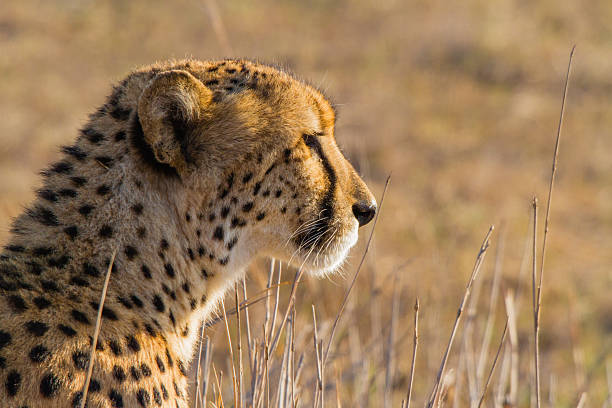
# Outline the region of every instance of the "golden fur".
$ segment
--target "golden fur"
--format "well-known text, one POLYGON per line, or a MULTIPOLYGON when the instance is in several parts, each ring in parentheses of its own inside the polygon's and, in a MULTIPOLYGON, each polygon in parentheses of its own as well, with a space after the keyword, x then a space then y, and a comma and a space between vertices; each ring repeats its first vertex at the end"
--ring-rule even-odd
POLYGON ((105 104, 92 116, 73 146, 63 147, 64 157, 43 172, 44 182, 36 201, 14 222, 10 239, 0 258, 0 399, 2 407, 58 407, 79 406, 101 289, 111 253, 118 250, 109 285, 88 400, 88 407, 187 407, 187 380, 185 372, 196 342, 198 324, 207 318, 225 291, 243 272, 256 255, 274 256, 317 273, 331 272, 342 262, 357 239, 357 227, 371 220, 376 206, 371 193, 339 151, 334 140, 334 110, 319 91, 274 68, 242 60, 213 62, 181 61, 154 65, 134 72, 116 86, 105 104))

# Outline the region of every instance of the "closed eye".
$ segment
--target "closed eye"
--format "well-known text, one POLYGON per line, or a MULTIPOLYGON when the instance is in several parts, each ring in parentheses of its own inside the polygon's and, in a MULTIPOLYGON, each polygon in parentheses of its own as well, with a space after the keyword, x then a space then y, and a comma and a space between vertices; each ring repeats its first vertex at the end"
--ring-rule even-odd
POLYGON ((318 139, 317 141, 317 137, 323 136, 325 134, 321 132, 314 132, 316 133, 308 134, 303 134, 302 137, 304 141, 305 144, 312 149, 318 150, 320 149, 320 145, 318 139))

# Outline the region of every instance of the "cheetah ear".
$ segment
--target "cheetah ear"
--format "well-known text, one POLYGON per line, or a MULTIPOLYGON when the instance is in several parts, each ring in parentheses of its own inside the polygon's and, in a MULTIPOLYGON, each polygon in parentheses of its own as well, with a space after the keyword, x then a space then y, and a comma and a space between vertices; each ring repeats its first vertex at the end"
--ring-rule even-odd
POLYGON ((194 161, 193 154, 197 142, 194 138, 195 131, 212 99, 212 92, 200 81, 187 71, 179 70, 172 70, 158 74, 140 96, 138 104, 138 113, 144 136, 144 140, 153 152, 156 160, 175 169, 179 175, 184 174, 194 161))

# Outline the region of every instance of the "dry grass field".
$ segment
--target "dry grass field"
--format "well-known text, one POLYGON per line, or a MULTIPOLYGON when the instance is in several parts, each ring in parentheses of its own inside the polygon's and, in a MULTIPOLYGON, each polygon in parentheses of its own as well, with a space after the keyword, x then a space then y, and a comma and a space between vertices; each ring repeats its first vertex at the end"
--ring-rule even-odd
MULTIPOLYGON (((235 370, 242 354, 244 405, 291 407, 292 392, 298 406, 324 406, 314 398, 323 391, 325 405, 348 407, 399 407, 408 390, 413 347, 414 303, 419 297, 419 338, 411 406, 423 406, 430 394, 478 251, 491 223, 496 227, 457 332, 440 389, 441 406, 477 406, 501 339, 509 303, 513 316, 483 406, 535 406, 531 274, 531 199, 539 198, 538 252, 541 244, 549 179, 567 61, 572 44, 577 44, 565 115, 548 237, 540 328, 540 374, 542 407, 612 407, 612 56, 612 2, 488 0, 275 1, 137 0, 4 0, 0 2, 0 244, 6 241, 10 222, 33 197, 40 169, 59 155, 58 146, 75 138, 79 127, 110 91, 110 85, 138 65, 169 58, 248 57, 285 66, 327 92, 338 107, 337 141, 380 199, 388 173, 392 176, 369 251, 336 330, 321 384, 316 355, 326 351, 333 323, 363 253, 371 225, 363 231, 361 240, 341 274, 318 280, 305 275, 296 290, 295 316, 291 310, 276 349, 266 362, 262 327, 269 302, 268 333, 278 332, 296 271, 283 266, 279 292, 248 307, 253 357, 249 357, 245 312, 240 315, 240 334, 235 315, 204 330, 213 350, 201 356, 200 385, 207 387, 208 406, 236 406, 227 330, 232 338, 235 370), (251 361, 267 366, 252 376, 251 361), (316 312, 317 340, 313 341, 313 308, 316 312), (279 304, 274 329, 272 324, 277 295, 279 304)), ((247 275, 248 298, 260 299, 268 281, 269 260, 261 260, 247 275)), ((236 306, 233 294, 224 300, 228 312, 236 306)))

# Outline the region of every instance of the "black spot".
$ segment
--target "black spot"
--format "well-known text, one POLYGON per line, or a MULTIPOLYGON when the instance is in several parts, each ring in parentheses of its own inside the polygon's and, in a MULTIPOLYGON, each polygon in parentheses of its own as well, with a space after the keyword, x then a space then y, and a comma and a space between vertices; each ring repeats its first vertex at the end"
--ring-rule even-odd
POLYGON ((170 264, 168 263, 164 265, 164 268, 166 273, 170 278, 174 278, 175 276, 175 272, 173 266, 170 264))
POLYGON ((137 234, 139 238, 144 238, 146 235, 146 228, 144 227, 139 227, 137 230, 137 234))
POLYGON ((83 273, 89 276, 95 277, 99 277, 100 274, 97 268, 92 265, 85 263, 83 266, 83 273))
POLYGON ((74 320, 80 323, 89 325, 91 323, 90 322, 87 316, 83 313, 75 309, 74 308, 71 312, 71 316, 72 316, 74 320))
POLYGON ((278 198, 282 195, 282 190, 277 190, 275 193, 275 197, 278 198))
POLYGON ((80 370, 86 370, 89 362, 89 355, 86 353, 82 351, 75 351, 72 355, 72 359, 76 368, 80 370))
POLYGON ((5 249, 9 251, 18 253, 22 253, 26 250, 25 249, 23 246, 19 245, 9 245, 5 246, 5 249))
POLYGON ((209 222, 213 222, 216 218, 215 214, 213 213, 211 213, 208 218, 209 222))
POLYGON ((193 250, 191 248, 187 248, 189 249, 187 250, 189 258, 193 261, 195 258, 195 256, 193 250))
POLYGON ((266 170, 265 175, 267 175, 271 173, 274 168, 275 168, 276 164, 275 163, 273 164, 266 170))
POLYGON ((4 357, 0 357, 0 369, 5 369, 6 367, 6 358, 4 357))
POLYGON ((201 271, 202 275, 205 279, 208 279, 209 278, 209 274, 206 269, 202 269, 201 271))
POLYGON ((255 195, 256 196, 259 192, 261 188, 261 182, 257 182, 254 187, 253 191, 253 195, 255 195))
POLYGON ((137 215, 141 215, 143 211, 144 208, 142 204, 140 203, 136 203, 138 204, 134 204, 131 208, 133 212, 137 215))
POLYGON ((5 331, 1 330, 0 331, 0 350, 11 343, 11 334, 5 331))
POLYGON ((224 237, 224 231, 222 226, 217 226, 214 231, 213 236, 214 239, 222 241, 224 237))
POLYGON ((12 309, 17 313, 21 313, 28 309, 28 307, 22 297, 18 295, 10 295, 7 299, 12 309))
POLYGON ((126 337, 127 346, 133 351, 136 352, 140 351, 141 347, 139 343, 136 339, 136 338, 130 335, 126 337))
POLYGON ((33 219, 38 222, 46 226, 58 226, 59 222, 56 216, 52 211, 47 208, 43 207, 37 204, 34 208, 26 210, 26 214, 33 219))
POLYGON ((142 272, 144 277, 148 279, 152 279, 152 276, 150 270, 147 265, 143 265, 141 266, 141 270, 142 272))
MULTIPOLYGON (((83 392, 81 391, 79 391, 75 393, 73 398, 72 401, 72 407, 75 408, 80 408, 83 396, 83 392)), ((90 406, 86 403, 85 407, 86 407, 90 406)))
POLYGON ((58 392, 60 388, 61 384, 60 379, 53 374, 49 373, 42 378, 40 385, 40 392, 43 397, 49 398, 55 396, 58 392))
POLYGON ((270 191, 268 190, 266 190, 262 193, 263 197, 268 197, 270 195, 270 191))
POLYGON ((51 202, 57 202, 58 200, 58 196, 54 191, 47 189, 41 189, 37 191, 37 196, 42 199, 51 202))
POLYGON ((127 299, 122 297, 118 297, 118 300, 122 305, 128 309, 132 309, 133 307, 132 303, 127 299))
POLYGON ((74 276, 76 277, 72 277, 70 281, 70 284, 82 287, 87 287, 89 286, 89 282, 86 280, 80 277, 74 276))
POLYGON ((80 161, 84 160, 87 156, 87 153, 86 153, 77 146, 66 146, 62 147, 62 152, 71 156, 80 161))
POLYGON ((165 306, 160 296, 159 295, 155 295, 153 299, 153 304, 155 308, 158 312, 164 312, 165 310, 165 306))
POLYGON ((281 213, 284 214, 286 213, 287 209, 286 207, 282 207, 281 209, 281 213))
POLYGON ((81 187, 87 183, 87 179, 83 177, 75 176, 76 177, 71 177, 71 180, 75 187, 79 188, 80 187, 81 187))
POLYGON ((160 388, 161 388, 164 400, 168 400, 169 396, 169 394, 166 388, 163 383, 161 385, 160 383, 160 388))
POLYGON ((75 190, 71 189, 62 189, 59 191, 59 195, 63 197, 67 197, 74 198, 77 196, 77 192, 75 190))
POLYGON ((225 219, 228 215, 230 211, 230 208, 225 206, 226 207, 223 207, 220 214, 223 219, 225 219))
POLYGON ((111 226, 107 225, 104 225, 99 231, 99 236, 103 238, 111 238, 113 234, 113 230, 111 226))
POLYGON ((60 290, 58 286, 54 281, 48 280, 41 280, 40 283, 41 283, 41 287, 46 291, 48 291, 59 292, 60 290))
POLYGON ((130 372, 131 376, 135 381, 139 381, 141 377, 141 375, 137 368, 133 366, 131 367, 130 368, 130 372))
POLYGON ((152 372, 150 368, 147 364, 143 363, 142 363, 140 367, 142 373, 144 377, 150 377, 152 374, 152 372))
POLYGON ((147 332, 151 337, 155 337, 157 336, 157 332, 155 330, 151 325, 147 324, 145 324, 145 328, 147 332))
POLYGON ((122 355, 122 350, 120 344, 115 340, 109 340, 108 345, 114 355, 118 356, 122 355))
POLYGON ((159 406, 161 406, 163 402, 162 399, 161 395, 157 387, 154 387, 153 390, 153 398, 155 403, 159 406))
POLYGON ((220 265, 224 266, 228 264, 229 260, 229 256, 227 256, 218 260, 220 265))
POLYGON ((173 326, 176 326, 176 321, 173 313, 171 309, 169 313, 169 318, 173 326))
POLYGON ((78 210, 78 212, 82 215, 86 216, 89 215, 94 208, 95 207, 93 207, 89 205, 82 205, 78 210))
POLYGON ((64 228, 64 232, 68 235, 71 240, 73 240, 77 237, 78 233, 78 230, 76 226, 71 226, 64 228))
POLYGON ((85 136, 88 141, 94 144, 97 144, 104 140, 104 135, 98 132, 91 128, 86 128, 82 130, 82 134, 85 136))
POLYGON ((109 113, 113 119, 120 121, 125 121, 130 118, 131 111, 130 109, 123 107, 119 105, 115 105, 111 110, 110 108, 109 113))
POLYGON ((173 385, 175 392, 178 397, 182 397, 182 393, 181 393, 180 389, 177 384, 176 381, 173 381, 173 385))
POLYGON ((129 246, 126 246, 124 252, 128 259, 131 260, 138 255, 138 251, 135 247, 131 246, 127 245, 129 246))
POLYGON ((133 293, 130 297, 130 298, 136 307, 141 308, 143 307, 143 303, 141 299, 135 295, 133 293))
POLYGON ((184 363, 180 360, 178 360, 177 363, 178 368, 180 373, 184 376, 186 377, 187 376, 187 372, 184 363))
POLYGON ((218 80, 214 79, 213 80, 209 80, 205 82, 206 87, 207 86, 211 86, 216 85, 220 82, 218 80))
POLYGON ((204 256, 206 252, 205 249, 201 246, 199 246, 198 249, 198 255, 200 256, 204 256))
POLYGON ((48 266, 51 267, 55 267, 59 269, 61 269, 65 267, 68 263, 70 259, 67 255, 63 255, 57 258, 52 258, 48 259, 48 266))
POLYGON ((25 324, 26 329, 29 333, 37 337, 41 337, 42 336, 48 331, 49 327, 48 325, 42 322, 38 321, 30 321, 25 324))
POLYGON ((236 72, 236 69, 232 68, 227 68, 224 70, 228 73, 232 74, 236 72))
POLYGON ((122 395, 116 390, 112 388, 109 394, 109 400, 110 398, 112 408, 124 408, 122 395))
POLYGON ((20 373, 15 370, 11 370, 8 374, 5 382, 5 386, 7 394, 11 397, 15 396, 19 390, 21 382, 21 377, 20 373))
POLYGON ((235 245, 237 243, 238 239, 235 235, 226 245, 226 246, 228 250, 232 250, 232 249, 235 245))
POLYGON ((51 165, 51 166, 47 173, 51 172, 59 174, 69 174, 73 169, 73 167, 71 163, 65 161, 61 161, 51 165))
POLYGON ((201 235, 201 230, 198 229, 197 231, 196 229, 196 233, 197 237, 200 237, 201 235))
POLYGON ((184 282, 182 286, 182 288, 186 293, 190 293, 190 287, 189 282, 184 282))
POLYGON ((242 210, 244 212, 249 212, 253 209, 254 203, 252 202, 248 202, 243 205, 242 210))
POLYGON ((30 360, 35 363, 40 363, 44 361, 45 359, 49 357, 50 353, 48 349, 42 345, 37 345, 30 350, 29 355, 30 360))
POLYGON ((126 136, 125 131, 120 131, 116 133, 114 137, 115 141, 118 142, 125 140, 126 136))
POLYGON ((38 309, 42 310, 50 306, 51 304, 51 302, 49 300, 42 296, 40 296, 33 299, 33 303, 35 304, 38 309))
POLYGON ((168 249, 169 245, 168 241, 166 239, 162 239, 160 245, 161 249, 164 250, 168 249))
POLYGON ((190 222, 191 221, 191 217, 190 214, 186 213, 185 217, 186 221, 186 222, 190 222))
POLYGON ((165 373, 165 366, 162 359, 161 359, 159 355, 157 355, 156 358, 156 362, 159 369, 161 373, 165 373))
POLYGON ((59 323, 58 328, 64 335, 65 335, 69 337, 73 337, 78 333, 71 327, 66 325, 60 324, 59 323))
POLYGON ((119 383, 123 383, 121 382, 125 381, 126 377, 125 371, 119 366, 115 365, 113 368, 113 376, 119 383))
POLYGON ((53 248, 47 247, 37 247, 33 249, 33 254, 36 256, 45 256, 49 255, 53 252, 53 248))
POLYGON ((197 305, 197 301, 195 299, 191 298, 189 301, 190 305, 190 308, 192 311, 196 309, 197 305))
POLYGON ((252 179, 253 175, 251 172, 249 172, 243 177, 242 182, 246 184, 247 183, 252 179))
POLYGON ((101 185, 96 189, 96 193, 99 195, 103 196, 109 193, 110 191, 110 187, 104 184, 102 185, 101 185))
POLYGON ((101 390, 101 386, 100 382, 94 379, 93 378, 90 382, 89 389, 90 392, 98 392, 101 390))
POLYGON ((259 213, 258 213, 256 217, 257 221, 260 221, 264 219, 266 215, 266 213, 265 212, 261 212, 259 213))

